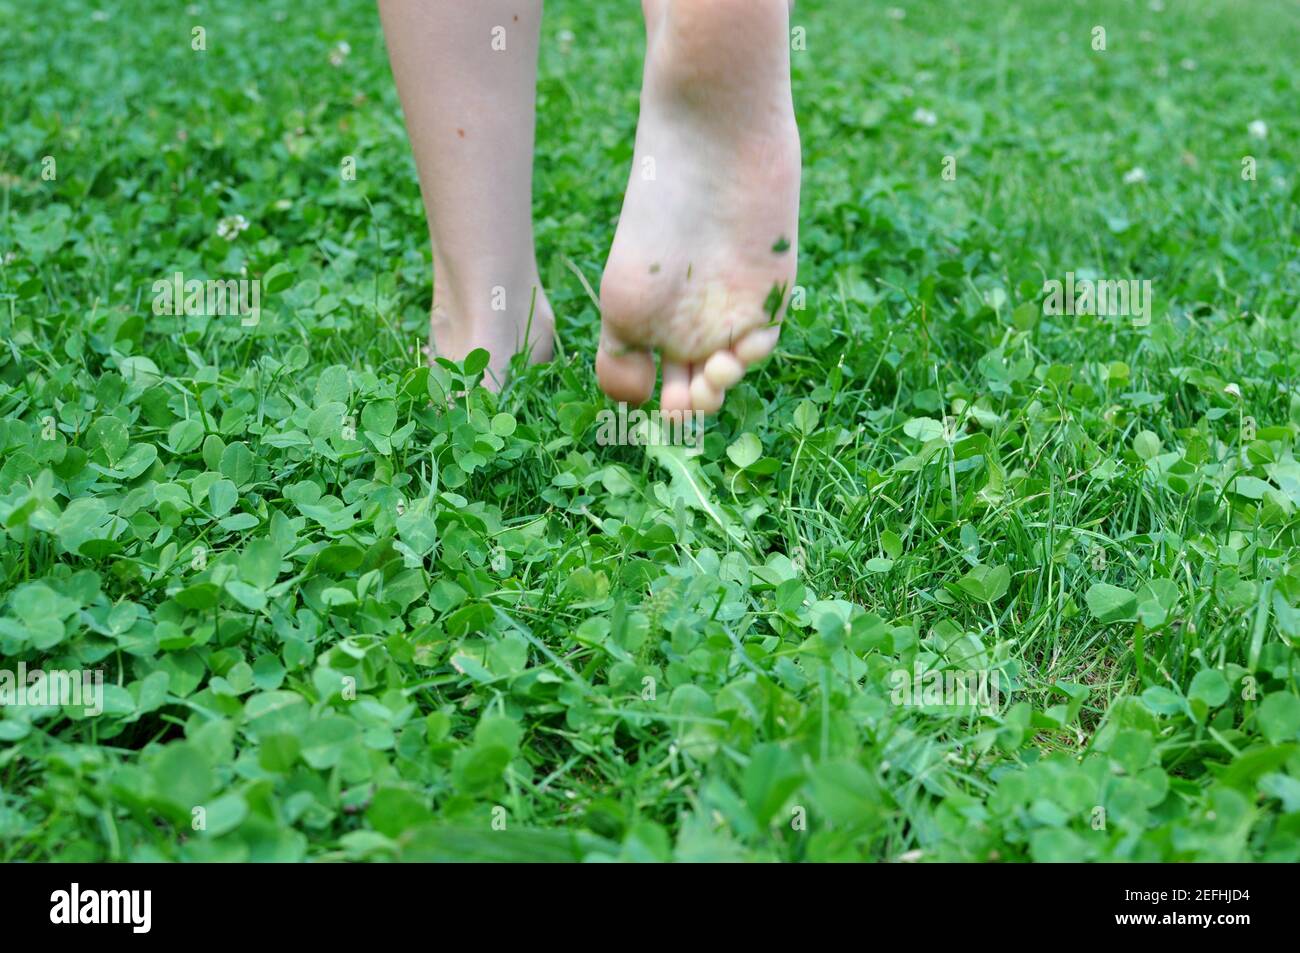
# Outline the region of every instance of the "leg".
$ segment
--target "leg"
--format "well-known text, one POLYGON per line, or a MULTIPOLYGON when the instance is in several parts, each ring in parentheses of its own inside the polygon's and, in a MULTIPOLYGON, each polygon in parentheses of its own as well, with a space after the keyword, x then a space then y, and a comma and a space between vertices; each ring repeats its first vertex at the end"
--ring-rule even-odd
POLYGON ((642 0, 647 22, 647 53, 633 170, 602 285, 602 334, 596 369, 604 390, 615 399, 641 403, 651 395, 656 374, 652 351, 659 350, 663 364, 662 409, 717 412, 727 389, 737 383, 748 367, 774 350, 796 271, 801 154, 791 92, 788 0, 642 0))
POLYGON ((391 62, 415 156, 433 246, 434 286, 430 343, 435 354, 458 361, 475 348, 486 348, 492 356, 488 383, 500 384, 510 357, 526 348, 534 361, 550 359, 554 319, 540 285, 533 244, 532 191, 536 78, 542 11, 542 0, 380 0, 379 6, 391 62))

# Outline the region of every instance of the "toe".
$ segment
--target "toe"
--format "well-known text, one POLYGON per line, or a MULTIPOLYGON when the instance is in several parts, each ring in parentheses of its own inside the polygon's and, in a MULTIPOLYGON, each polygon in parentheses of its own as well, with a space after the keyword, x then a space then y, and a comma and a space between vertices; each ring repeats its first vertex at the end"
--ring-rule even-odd
POLYGON ((665 412, 684 412, 692 409, 691 386, 691 375, 689 365, 665 360, 663 368, 663 382, 660 401, 661 409, 665 412))
POLYGON ((706 414, 714 414, 721 408, 725 394, 724 390, 715 386, 704 372, 700 370, 696 370, 692 377, 690 389, 691 404, 694 410, 706 414))
POLYGON ((733 349, 735 355, 743 365, 750 365, 766 357, 775 349, 780 333, 780 326, 766 326, 749 332, 736 343, 733 349))
POLYGON ((613 400, 639 405, 648 400, 653 391, 656 373, 654 358, 648 350, 630 348, 608 335, 603 334, 596 358, 596 371, 601 388, 613 400))
POLYGON ((711 356, 704 366, 704 375, 712 386, 719 390, 726 390, 738 383, 744 374, 745 368, 738 358, 731 352, 727 350, 720 350, 711 356))

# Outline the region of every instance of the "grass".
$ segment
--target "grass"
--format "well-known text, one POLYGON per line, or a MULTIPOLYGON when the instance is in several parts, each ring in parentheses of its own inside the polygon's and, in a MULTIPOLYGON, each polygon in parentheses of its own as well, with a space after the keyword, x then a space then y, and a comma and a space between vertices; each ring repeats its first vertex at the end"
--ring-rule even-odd
POLYGON ((7 860, 672 859, 829 860, 1300 860, 1300 570, 1296 290, 1299 13, 1285 1, 1137 3, 909 2, 903 16, 859 0, 799 4, 794 65, 806 163, 799 290, 778 354, 734 392, 694 458, 678 449, 598 446, 593 356, 598 316, 579 277, 597 283, 633 151, 641 28, 635 3, 548 2, 540 90, 537 244, 561 339, 556 362, 522 371, 500 397, 477 389, 437 410, 477 370, 418 365, 430 293, 423 212, 373 7, 338 2, 191 7, 0 1, 8 41, 0 53, 0 335, 0 667, 104 671, 103 712, 12 701, 0 711, 0 856, 7 860), (174 274, 264 280, 261 320, 153 313, 153 284, 174 274), (1044 313, 1044 282, 1067 276, 1152 281, 1151 321, 1044 313), (971 674, 999 689, 987 706, 952 696, 971 674))

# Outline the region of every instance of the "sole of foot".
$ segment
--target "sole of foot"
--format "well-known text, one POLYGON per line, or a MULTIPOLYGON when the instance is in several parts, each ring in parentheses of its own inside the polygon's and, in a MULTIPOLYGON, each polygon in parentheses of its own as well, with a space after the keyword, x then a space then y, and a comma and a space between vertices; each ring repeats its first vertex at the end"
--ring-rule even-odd
POLYGON ((645 0, 648 45, 633 170, 601 288, 602 329, 596 369, 603 390, 613 399, 638 404, 651 398, 656 376, 654 351, 662 358, 661 409, 715 413, 750 366, 773 352, 796 273, 801 152, 790 87, 789 5, 786 0, 645 0))

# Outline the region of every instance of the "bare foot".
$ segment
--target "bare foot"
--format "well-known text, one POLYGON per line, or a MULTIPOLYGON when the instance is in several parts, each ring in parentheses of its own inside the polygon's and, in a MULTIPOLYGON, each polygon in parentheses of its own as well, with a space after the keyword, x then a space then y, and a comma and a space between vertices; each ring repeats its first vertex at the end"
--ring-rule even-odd
POLYGON ((663 364, 662 409, 715 413, 749 366, 773 351, 796 272, 801 155, 789 76, 789 9, 787 0, 645 0, 648 46, 633 171, 601 288, 602 332, 596 366, 602 389, 614 399, 638 404, 650 398, 655 382, 654 350, 661 352, 663 364))
POLYGON ((489 351, 490 359, 483 382, 484 387, 496 391, 504 385, 510 360, 521 351, 528 351, 530 364, 549 361, 553 353, 554 315, 540 282, 535 265, 519 270, 521 274, 512 276, 510 268, 493 269, 490 263, 479 263, 474 280, 464 280, 446 267, 436 268, 429 348, 430 355, 460 362, 473 350, 480 348, 489 351))

